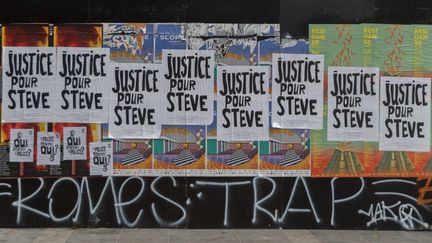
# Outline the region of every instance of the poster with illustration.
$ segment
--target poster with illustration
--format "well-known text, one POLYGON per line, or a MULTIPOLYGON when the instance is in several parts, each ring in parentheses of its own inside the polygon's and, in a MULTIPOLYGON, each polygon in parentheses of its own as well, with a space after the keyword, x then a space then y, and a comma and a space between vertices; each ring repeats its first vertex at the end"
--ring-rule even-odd
POLYGON ((324 73, 324 55, 288 54, 273 54, 272 77, 272 111, 273 127, 281 128, 302 129, 323 129, 323 111, 324 73))
POLYGON ((107 23, 103 25, 103 48, 110 48, 111 62, 126 63, 152 63, 154 60, 154 24, 144 23, 107 23))
MULTIPOLYGON (((373 65, 373 61, 367 64, 364 61, 363 45, 368 42, 363 38, 368 36, 362 34, 363 25, 357 24, 309 24, 309 54, 315 54, 324 55, 325 59, 324 68, 326 69, 330 66, 339 66, 337 67, 352 66, 356 67, 363 66, 381 67, 378 65, 373 65)), ((371 54, 375 54, 374 50, 371 54)))
POLYGON ((163 50, 174 49, 181 50, 185 50, 187 46, 185 34, 185 29, 186 23, 156 23, 153 25, 154 31, 154 59, 153 63, 161 63, 163 58, 163 50))
POLYGON ((85 122, 108 123, 109 97, 109 82, 108 77, 110 58, 109 49, 105 48, 89 48, 67 47, 57 47, 57 79, 63 86, 55 96, 60 97, 60 101, 56 107, 56 113, 58 116, 57 122, 85 122))
MULTIPOLYGON (((375 153, 369 153, 377 148, 377 143, 358 141, 330 141, 328 138, 328 122, 323 122, 323 128, 311 130, 311 152, 312 176, 331 176, 354 177, 363 176, 366 174, 372 176, 374 165, 377 159, 374 155, 381 156, 375 153)), ((323 85, 327 88, 323 98, 324 104, 323 108, 324 112, 323 120, 327 121, 332 114, 329 112, 328 81, 328 74, 327 70, 328 66, 339 67, 362 66, 363 53, 359 50, 362 50, 362 34, 360 25, 309 25, 309 53, 324 55, 325 59, 324 67, 326 68, 323 85)))
POLYGON ((206 42, 207 46, 209 50, 215 50, 215 56, 217 63, 224 65, 243 65, 245 66, 256 65, 256 53, 253 52, 257 45, 257 37, 244 37, 240 36, 238 37, 233 36, 229 37, 219 37, 209 38, 206 42))
POLYGON ((206 171, 206 158, 205 153, 206 149, 205 138, 206 140, 205 126, 165 125, 162 130, 160 138, 153 140, 154 146, 154 173, 157 175, 167 175, 182 176, 189 175, 194 176, 205 175, 206 171))
POLYGON ((34 129, 10 129, 10 155, 9 162, 34 162, 34 129))
POLYGON ((389 77, 381 76, 382 84, 380 98, 380 122, 379 145, 380 150, 389 151, 407 151, 430 152, 430 122, 431 118, 430 109, 431 96, 430 92, 431 78, 403 77, 389 77))
POLYGON ((259 175, 266 176, 310 176, 311 172, 310 149, 310 130, 300 129, 288 129, 270 128, 269 141, 260 141, 259 148, 260 153, 259 171, 259 175))
MULTIPOLYGON (((310 130, 302 129, 283 129, 270 127, 269 132, 269 140, 259 141, 259 176, 311 176, 310 136, 310 130)), ((269 102, 270 115, 271 113, 271 102, 269 102)), ((270 117, 269 125, 271 123, 272 116, 270 117)))
POLYGON ((145 176, 152 175, 153 161, 153 140, 145 139, 132 139, 122 140, 112 139, 113 147, 113 175, 120 176, 145 176))
POLYGON ((159 108, 164 113, 162 123, 172 125, 209 125, 212 121, 214 95, 212 95, 213 91, 214 77, 214 51, 210 50, 162 50, 162 66, 161 95, 164 99, 159 108))
POLYGON ((161 73, 161 65, 149 64, 127 63, 112 64, 110 68, 109 128, 109 137, 121 139, 146 139, 157 138, 160 136, 161 126, 160 120, 164 112, 160 105, 163 101, 160 91, 161 73))
POLYGON ((258 36, 270 35, 274 34, 274 30, 279 27, 278 25, 264 24, 246 24, 226 23, 222 24, 214 23, 209 24, 205 23, 188 23, 186 26, 186 37, 188 41, 188 49, 206 49, 215 51, 215 59, 217 63, 224 65, 244 65, 248 66, 257 64, 257 42, 258 36))
POLYGON ((60 165, 60 135, 59 133, 49 132, 38 132, 37 135, 37 164, 40 165, 60 165))
POLYGON ((112 142, 93 142, 95 143, 90 143, 89 147, 90 153, 90 175, 94 175, 111 176, 113 173, 113 149, 112 142))
POLYGON ((87 160, 87 127, 63 127, 63 160, 87 160))
POLYGON ((378 141, 379 127, 379 94, 380 79, 379 76, 379 68, 367 67, 328 67, 328 98, 327 141, 378 141))
POLYGON ((253 50, 254 64, 263 65, 271 65, 272 61, 272 57, 273 53, 278 53, 283 52, 281 49, 281 43, 280 28, 279 24, 239 24, 239 28, 241 29, 244 34, 250 34, 257 33, 257 38, 255 47, 253 50))
POLYGON ((269 67, 263 66, 219 66, 217 69, 217 85, 218 89, 217 98, 217 135, 219 140, 228 141, 268 140, 269 120, 268 102, 269 96, 268 91, 269 73, 269 67))

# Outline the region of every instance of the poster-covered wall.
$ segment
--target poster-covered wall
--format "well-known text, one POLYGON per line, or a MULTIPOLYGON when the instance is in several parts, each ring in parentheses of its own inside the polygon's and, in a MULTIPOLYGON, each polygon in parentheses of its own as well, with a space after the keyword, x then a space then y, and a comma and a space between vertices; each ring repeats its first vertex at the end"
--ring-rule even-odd
POLYGON ((280 38, 278 24, 152 24, 109 23, 105 24, 22 24, 2 26, 2 74, 3 81, 1 146, 3 150, 0 171, 1 175, 9 177, 32 176, 72 176, 91 175, 102 166, 104 175, 242 176, 277 176, 348 177, 425 176, 430 174, 430 78, 428 70, 430 55, 429 26, 364 24, 354 25, 310 25, 309 41, 280 38))
MULTIPOLYGON (((380 109, 380 120, 379 139, 367 139, 366 141, 337 139, 329 139, 327 129, 312 131, 312 175, 317 176, 420 176, 429 175, 431 164, 430 141, 430 124, 426 127, 420 136, 415 128, 419 125, 409 119, 416 118, 421 124, 423 119, 430 121, 430 111, 427 107, 430 102, 430 91, 426 91, 430 84, 430 71, 427 67, 430 62, 430 57, 427 53, 431 52, 430 32, 430 26, 423 25, 356 24, 358 25, 309 25, 309 52, 316 54, 324 54, 326 58, 326 67, 332 67, 327 70, 329 78, 326 82, 334 81, 332 72, 339 67, 378 67, 381 76, 379 88, 381 92, 379 104, 375 102, 376 107, 382 105, 380 109), (426 78, 425 91, 414 92, 393 87, 390 80, 398 80, 396 85, 400 86, 404 81, 405 77, 411 77, 426 78), (411 111, 413 96, 417 100, 424 99, 425 111, 422 115, 414 115, 417 109, 411 111), (413 134, 403 134, 410 126, 413 134), (399 99, 386 100, 390 97, 397 97, 399 92, 399 99), (418 145, 415 149, 407 143, 418 145), (416 142, 425 139, 421 145, 416 142), (398 139, 405 142, 397 144, 398 139), (416 141, 409 142, 412 137, 416 141)), ((326 108, 325 119, 334 115, 334 105, 330 106, 331 102, 334 98, 331 93, 325 92, 326 108)), ((416 78, 412 78, 404 87, 410 89, 412 85, 416 86, 416 78)), ((369 101, 377 96, 370 94, 370 87, 367 93, 369 101)), ((369 88, 374 81, 368 81, 369 88)), ((355 114, 359 114, 357 107, 351 110, 357 110, 355 114)))
MULTIPOLYGON (((309 130, 269 129, 271 121, 266 121, 265 136, 273 139, 258 139, 254 141, 233 141, 217 138, 217 104, 209 98, 209 107, 215 111, 214 116, 205 118, 211 123, 205 122, 200 125, 178 125, 163 121, 152 130, 154 134, 153 139, 138 139, 118 136, 119 132, 109 132, 107 123, 82 123, 85 119, 97 121, 97 116, 91 117, 82 112, 74 120, 70 114, 66 122, 57 122, 65 119, 52 116, 46 120, 47 113, 41 115, 40 119, 50 121, 45 123, 14 123, 6 120, 3 124, 2 140, 5 151, 1 172, 3 176, 24 176, 89 175, 93 166, 98 166, 89 160, 93 155, 89 149, 90 143, 101 141, 112 141, 112 157, 113 175, 233 175, 242 176, 263 174, 288 175, 310 175, 309 130), (37 161, 37 131, 57 132, 60 136, 61 163, 57 165, 32 163, 10 163, 9 142, 8 136, 10 128, 30 128, 34 128, 34 151, 33 160, 37 161), (85 137, 81 134, 85 129, 85 137)), ((56 56, 59 60, 56 71, 61 74, 64 67, 73 68, 67 58, 86 54, 82 48, 95 48, 102 47, 110 52, 110 61, 119 69, 130 63, 152 65, 163 64, 162 53, 165 50, 180 50, 212 51, 215 61, 208 66, 212 67, 210 79, 214 79, 214 97, 216 97, 216 66, 259 66, 268 73, 264 81, 269 84, 272 58, 272 53, 307 53, 307 42, 303 40, 285 40, 281 43, 279 35, 279 26, 268 24, 259 25, 255 24, 104 24, 20 25, 6 25, 2 27, 2 36, 3 46, 43 46, 55 48, 70 47, 70 49, 53 49, 61 52, 56 56), (66 50, 74 52, 69 54, 66 50)), ((62 97, 70 94, 70 106, 74 105, 73 93, 97 93, 102 88, 109 87, 94 82, 95 76, 88 78, 92 81, 75 84, 66 80, 73 80, 73 76, 64 78, 60 74, 63 83, 60 87, 62 97)), ((109 99, 114 110, 109 112, 118 114, 120 104, 117 99, 123 99, 118 96, 111 95, 109 99)), ((264 108, 270 107, 271 88, 266 88, 267 96, 260 101, 264 108)), ((163 69, 157 79, 163 79, 163 69)), ((264 118, 268 119, 268 111, 263 113, 264 118)), ((87 54, 94 55, 96 48, 87 54)), ((123 136, 127 131, 120 128, 123 136)), ((115 78, 111 76, 111 82, 115 82, 115 78)), ((161 80, 159 89, 163 89, 161 80)))
MULTIPOLYGON (((141 227, 189 227, 344 228, 430 230, 429 196, 431 167, 430 158, 430 76, 428 72, 430 55, 429 26, 363 25, 311 25, 309 41, 280 38, 278 25, 219 24, 119 24, 60 24, 2 25, 2 46, 53 48, 92 48, 89 53, 72 53, 70 61, 76 55, 100 58, 108 51, 112 77, 102 78, 110 88, 107 92, 109 114, 119 126, 111 131, 109 123, 62 122, 47 112, 39 115, 46 121, 30 123, 1 122, 0 171, 3 193, 10 193, 0 203, 6 210, 0 225, 11 227, 36 226, 70 226, 77 225, 141 227), (157 107, 172 105, 165 100, 173 90, 178 93, 173 97, 211 95, 212 116, 210 124, 170 124, 157 107), (189 52, 198 57, 195 76, 187 74, 173 81, 165 77, 170 85, 165 91, 160 84, 166 50, 189 52), (280 112, 281 106, 274 103, 283 100, 288 112, 290 98, 301 104, 292 110, 312 117, 323 109, 322 128, 288 127, 293 123, 273 120, 273 112, 280 112), (280 68, 287 70, 308 60, 307 72, 292 78, 273 75, 274 53, 291 58, 281 57, 280 68), (266 139, 229 139, 245 131, 236 128, 249 123, 266 139), (19 217, 13 201, 29 196, 32 191, 36 193, 26 203, 33 211, 22 208, 19 217), (137 196, 126 208, 112 209, 122 197, 122 192, 137 196), (206 69, 206 55, 199 55, 200 51, 214 51, 214 66, 210 75, 206 69), (397 136, 396 123, 411 124, 395 144, 386 135, 397 136), (198 84, 200 77, 210 76, 213 81, 212 89, 206 93, 198 84), (235 121, 236 117, 217 109, 221 103, 230 113, 248 114, 249 118, 235 121), (100 201, 92 211, 86 212, 86 206, 84 196, 100 201), (408 89, 405 100, 391 98, 400 87, 408 89), (309 89, 312 93, 322 91, 322 107, 314 106, 321 98, 317 95, 304 95, 309 89), (396 152, 391 146, 402 146, 408 141, 402 136, 411 136, 410 145, 396 152), (50 211, 49 201, 63 205, 50 211), (65 215, 69 209, 77 210, 58 221, 58 215, 65 215), (380 123, 392 125, 382 133, 380 123), (378 217, 382 213, 393 219, 384 221, 378 217), (271 204, 259 206, 259 200, 267 200, 271 204), (134 129, 148 138, 137 138, 134 129), (135 214, 149 207, 149 214, 135 214), (284 81, 276 89, 274 79, 284 81), (391 211, 380 210, 395 204, 391 211), (92 221, 96 213, 101 221, 92 221), (171 208, 163 210, 168 201, 171 208), (318 55, 310 60, 308 54, 318 55), (202 92, 188 92, 191 88, 202 92), (53 191, 48 198, 43 194, 53 191)), ((93 85, 92 80, 82 79, 71 92, 83 96, 83 105, 88 104, 90 95, 108 87, 84 88, 93 85)), ((102 62, 95 62, 93 71, 105 68, 102 62)), ((59 77, 61 95, 67 81, 59 77)), ((196 108, 208 108, 207 103, 198 101, 196 108)), ((2 71, 8 71, 11 66, 1 65, 2 71)), ((166 70, 177 68, 173 62, 166 70)))

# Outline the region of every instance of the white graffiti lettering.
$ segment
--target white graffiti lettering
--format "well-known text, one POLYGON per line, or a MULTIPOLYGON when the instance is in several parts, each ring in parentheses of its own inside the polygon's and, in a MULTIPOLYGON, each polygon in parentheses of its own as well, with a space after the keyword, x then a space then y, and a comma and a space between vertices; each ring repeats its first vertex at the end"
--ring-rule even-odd
POLYGON ((254 199, 254 203, 253 214, 252 223, 257 223, 257 212, 259 211, 264 213, 270 217, 275 223, 277 222, 278 212, 277 208, 274 210, 274 214, 273 214, 268 210, 262 207, 262 205, 272 197, 275 191, 276 187, 276 183, 273 179, 266 177, 256 177, 253 179, 254 199), (272 186, 272 190, 265 197, 261 198, 258 201, 259 187, 259 182, 264 180, 267 181, 271 182, 272 186))
POLYGON ((224 218, 224 223, 223 221, 224 226, 228 226, 228 221, 230 209, 229 211, 229 200, 230 188, 231 186, 235 186, 246 185, 252 183, 249 181, 229 182, 223 182, 205 181, 196 181, 196 185, 204 186, 208 186, 225 187, 225 199, 224 218))
POLYGON ((403 204, 399 201, 391 205, 386 205, 385 201, 382 201, 375 204, 371 204, 367 212, 361 209, 358 210, 358 214, 365 215, 370 219, 366 224, 368 227, 373 224, 376 224, 382 221, 383 222, 390 221, 398 223, 405 229, 411 230, 416 229, 419 227, 428 228, 428 223, 424 222, 418 210, 412 205, 408 203, 407 204, 403 204))
MULTIPOLYGON (((182 215, 180 218, 173 222, 169 222, 162 219, 160 215, 157 211, 156 208, 155 203, 152 203, 151 206, 152 212, 157 222, 161 225, 166 227, 170 227, 177 226, 181 224, 186 221, 187 214, 186 210, 178 203, 160 193, 157 189, 156 186, 160 180, 165 177, 157 177, 151 184, 151 188, 152 192, 156 194, 157 196, 161 198, 180 209, 182 213, 182 215)), ((172 182, 173 186, 176 187, 177 183, 174 177, 168 177, 172 182)))
POLYGON ((360 188, 357 192, 350 196, 349 197, 339 198, 336 199, 335 194, 335 183, 338 178, 332 178, 331 181, 331 192, 332 198, 331 207, 332 205, 331 214, 331 225, 334 226, 335 224, 335 206, 336 204, 348 202, 348 201, 353 200, 359 196, 362 192, 364 188, 365 185, 364 180, 363 178, 359 178, 361 182, 361 184, 360 188))
POLYGON ((304 178, 300 177, 297 177, 294 184, 290 197, 284 212, 282 216, 278 219, 280 223, 285 222, 287 216, 289 212, 296 213, 310 213, 311 211, 312 210, 315 221, 318 223, 320 222, 320 218, 319 218, 317 213, 312 199, 306 182, 304 178), (305 190, 307 195, 310 208, 290 208, 293 203, 294 196, 296 195, 298 183, 300 180, 302 184, 304 189, 305 190))

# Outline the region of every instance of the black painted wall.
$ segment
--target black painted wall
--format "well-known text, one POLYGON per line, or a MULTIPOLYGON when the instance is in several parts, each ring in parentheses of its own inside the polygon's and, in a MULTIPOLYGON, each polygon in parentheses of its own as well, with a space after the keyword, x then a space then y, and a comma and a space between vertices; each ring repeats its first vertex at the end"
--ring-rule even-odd
POLYGON ((432 23, 432 1, 426 0, 295 0, 216 0, 121 0, 77 0, 69 1, 47 0, 14 0, 12 1, 0 1, 0 23, 12 23, 16 22, 23 23, 46 22, 54 23, 121 22, 189 22, 242 23, 281 23, 282 36, 289 34, 295 38, 307 38, 308 23, 363 23, 367 22, 382 23, 399 23, 403 24, 422 23, 432 23))
POLYGON ((425 182, 416 183, 416 179, 380 178, 269 178, 262 177, 248 178, 220 178, 127 177, 103 178, 99 177, 69 178, 0 179, 0 207, 2 211, 0 219, 0 227, 136 227, 212 228, 298 228, 412 230, 431 230, 432 217, 430 205, 417 205, 418 190, 425 182))
POLYGON ((256 1, 238 0, 234 1, 230 0, 220 0, 216 1, 202 0, 92 0, 57 1, 58 0, 41 0, 37 1, 27 0, 15 0, 13 1, 2 1, 0 11, 0 22, 4 23, 17 22, 50 22, 54 23, 75 22, 209 22, 244 23, 277 23, 279 20, 279 0, 256 1))
POLYGON ((307 37, 308 29, 308 24, 314 23, 319 24, 363 23, 377 23, 412 24, 416 23, 421 24, 432 24, 432 1, 424 0, 325 0, 281 0, 280 7, 281 11, 280 16, 281 29, 283 33, 290 33, 294 38, 307 37))

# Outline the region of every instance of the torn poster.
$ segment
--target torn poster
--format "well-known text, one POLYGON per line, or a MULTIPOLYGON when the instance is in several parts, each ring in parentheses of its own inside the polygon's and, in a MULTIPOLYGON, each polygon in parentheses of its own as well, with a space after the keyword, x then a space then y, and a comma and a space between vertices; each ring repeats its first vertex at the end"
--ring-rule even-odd
POLYGON ((63 127, 63 160, 87 160, 87 127, 63 127))

